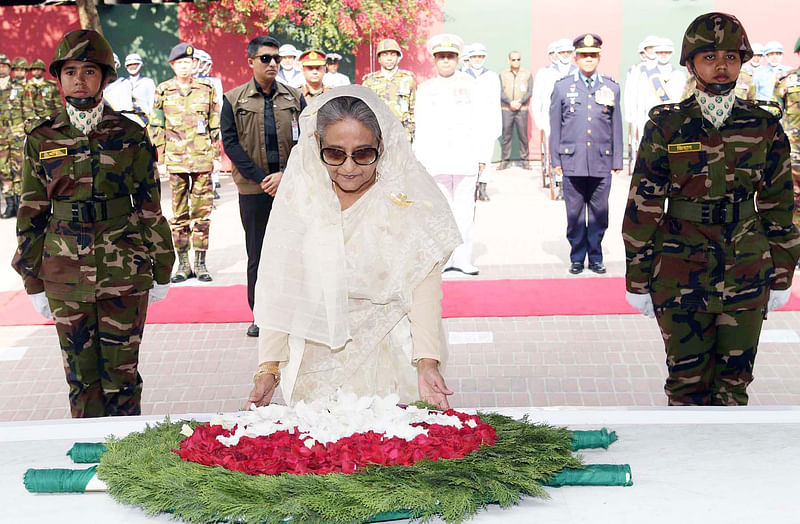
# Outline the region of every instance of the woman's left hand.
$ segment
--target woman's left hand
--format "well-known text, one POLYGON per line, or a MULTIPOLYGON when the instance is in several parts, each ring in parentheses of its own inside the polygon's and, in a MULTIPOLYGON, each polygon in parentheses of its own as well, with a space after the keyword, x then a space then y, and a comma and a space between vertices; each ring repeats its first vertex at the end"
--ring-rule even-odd
POLYGON ((449 409, 449 404, 447 398, 448 395, 452 395, 454 392, 448 389, 444 380, 438 369, 438 361, 434 359, 424 358, 417 361, 419 395, 422 401, 435 405, 441 409, 449 409))

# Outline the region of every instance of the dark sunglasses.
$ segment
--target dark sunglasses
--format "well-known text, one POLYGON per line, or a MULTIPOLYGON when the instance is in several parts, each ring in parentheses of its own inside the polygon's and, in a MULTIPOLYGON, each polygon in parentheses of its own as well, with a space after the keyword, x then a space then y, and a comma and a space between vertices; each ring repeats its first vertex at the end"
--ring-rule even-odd
POLYGON ((272 61, 274 60, 276 64, 280 64, 282 57, 279 55, 264 54, 259 56, 258 57, 263 64, 268 64, 272 61))
POLYGON ((377 148, 370 147, 356 150, 349 154, 342 150, 334 148, 322 148, 320 152, 320 157, 323 163, 332 166, 342 166, 349 156, 355 164, 363 166, 371 165, 377 161, 380 154, 377 148))

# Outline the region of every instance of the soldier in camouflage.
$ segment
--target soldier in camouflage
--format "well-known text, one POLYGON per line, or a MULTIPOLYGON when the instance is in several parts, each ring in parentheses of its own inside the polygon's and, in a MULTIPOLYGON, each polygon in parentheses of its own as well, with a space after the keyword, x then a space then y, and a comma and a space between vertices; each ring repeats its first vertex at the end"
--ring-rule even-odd
POLYGON ((32 77, 28 82, 28 89, 25 97, 23 101, 23 105, 26 121, 32 121, 51 116, 61 104, 61 99, 58 90, 57 83, 49 79, 44 78, 44 73, 46 68, 44 60, 36 59, 31 64, 30 69, 32 77))
POLYGON ((721 13, 708 13, 694 20, 685 33, 680 63, 687 66, 697 79, 696 93, 681 103, 656 106, 644 131, 622 225, 627 261, 627 301, 650 317, 655 313, 665 344, 668 373, 665 389, 670 405, 746 405, 762 322, 768 312, 785 304, 800 251, 800 233, 792 222, 793 203, 788 141, 777 118, 754 103, 734 98, 733 90, 741 63, 749 59, 752 52, 744 29, 734 16, 721 13))
POLYGON ((28 81, 27 77, 29 65, 28 61, 23 57, 16 57, 12 63, 12 73, 11 71, 12 80, 16 81, 19 85, 26 86, 28 81))
MULTIPOLYGON (((795 206, 794 223, 800 229, 800 66, 778 80, 775 88, 774 99, 780 106, 783 113, 783 126, 789 140, 791 149, 791 166, 794 190, 795 206)), ((800 38, 799 37, 793 49, 800 56, 800 38)))
POLYGON ((68 104, 30 130, 25 147, 22 190, 17 225, 18 247, 12 263, 37 311, 55 321, 63 358, 72 417, 89 417, 140 414, 142 379, 138 372, 138 355, 148 304, 166 296, 174 255, 168 224, 161 213, 159 183, 154 174, 155 152, 143 128, 102 104, 102 88, 116 77, 110 45, 98 32, 81 30, 67 33, 58 44, 49 70, 56 78, 68 104))
POLYGON ((171 51, 168 59, 176 77, 157 85, 153 111, 149 123, 150 134, 158 152, 160 174, 168 174, 172 195, 173 217, 170 222, 172 229, 173 241, 178 254, 179 266, 171 282, 181 282, 196 275, 199 281, 209 282, 213 279, 206 267, 206 254, 209 243, 210 218, 214 196, 211 172, 219 170, 220 144, 220 109, 214 87, 192 77, 192 64, 195 48, 187 43, 179 43, 171 51), (195 252, 194 271, 189 261, 189 250, 193 245, 195 252))
POLYGON ((399 68, 398 65, 403 55, 398 43, 392 39, 385 39, 379 42, 377 49, 377 58, 381 66, 381 70, 365 75, 362 79, 362 84, 371 89, 386 103, 395 115, 399 118, 405 129, 409 140, 413 142, 415 127, 414 113, 415 107, 417 83, 413 73, 399 68))
POLYGON ((0 54, 0 183, 2 187, 2 193, 6 206, 1 218, 10 218, 16 215, 18 205, 20 177, 21 143, 24 139, 24 110, 23 103, 26 87, 11 77, 12 63, 6 55, 0 54))

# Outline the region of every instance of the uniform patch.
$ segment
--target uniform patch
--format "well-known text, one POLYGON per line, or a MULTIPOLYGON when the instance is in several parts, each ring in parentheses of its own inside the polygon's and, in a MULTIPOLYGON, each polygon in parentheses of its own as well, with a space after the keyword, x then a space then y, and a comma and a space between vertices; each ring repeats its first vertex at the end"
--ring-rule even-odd
POLYGON ((67 148, 56 148, 58 149, 53 149, 42 151, 40 151, 39 156, 39 160, 43 160, 48 159, 63 157, 68 155, 68 152, 67 148))
POLYGON ((800 92, 800 85, 797 86, 789 87, 787 90, 788 93, 791 93, 800 92))
POLYGON ((693 142, 689 143, 668 144, 668 153, 679 153, 701 151, 702 147, 700 142, 693 142))

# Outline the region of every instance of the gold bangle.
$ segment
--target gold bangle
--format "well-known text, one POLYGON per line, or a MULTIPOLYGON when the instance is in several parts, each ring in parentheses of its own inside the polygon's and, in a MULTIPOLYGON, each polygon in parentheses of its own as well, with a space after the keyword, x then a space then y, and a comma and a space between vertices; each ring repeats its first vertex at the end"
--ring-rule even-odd
POLYGON ((257 382, 258 378, 263 375, 268 374, 273 375, 275 383, 274 386, 277 387, 280 382, 281 378, 281 374, 278 366, 270 364, 261 364, 258 369, 253 378, 254 383, 257 382))

